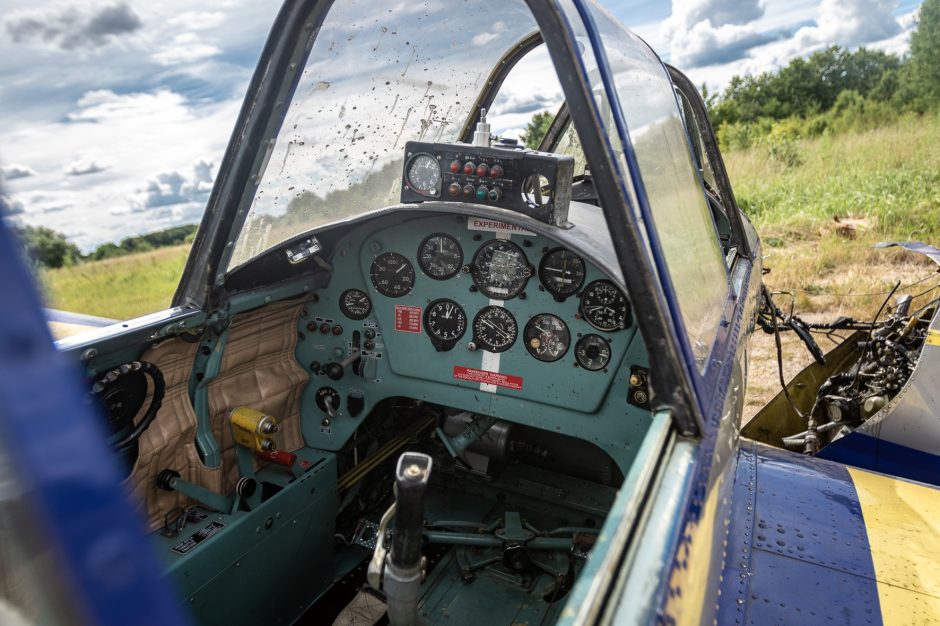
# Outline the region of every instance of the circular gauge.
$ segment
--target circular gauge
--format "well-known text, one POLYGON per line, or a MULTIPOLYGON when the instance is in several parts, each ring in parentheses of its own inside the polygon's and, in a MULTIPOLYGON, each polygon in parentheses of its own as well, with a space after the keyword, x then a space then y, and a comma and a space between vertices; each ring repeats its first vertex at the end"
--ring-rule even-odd
POLYGON ((610 346, 606 340, 600 336, 595 334, 588 334, 579 339, 575 348, 575 355, 577 363, 583 368, 590 371, 598 371, 604 369, 610 361, 611 355, 610 346))
POLYGON ((442 173, 439 161, 429 154, 420 153, 411 158, 407 168, 407 182, 413 191, 419 194, 430 197, 439 197, 441 190, 442 173))
POLYGON ((371 301, 366 293, 357 289, 348 289, 341 294, 339 304, 341 312, 347 317, 353 320, 361 320, 367 317, 370 313, 372 309, 372 305, 371 301))
POLYGON ((539 277, 545 289, 558 298, 564 299, 576 293, 583 285, 586 271, 584 261, 574 253, 563 248, 555 248, 544 255, 539 267, 539 277))
POLYGON ((473 341, 478 347, 491 352, 498 353, 509 349, 514 343, 517 337, 518 329, 516 320, 507 309, 497 306, 489 306, 480 310, 473 321, 473 341))
POLYGON ((524 253, 516 244, 502 240, 493 240, 480 247, 474 256, 471 266, 471 274, 476 287, 484 294, 491 298, 502 300, 512 298, 522 292, 532 272, 524 253))
POLYGON ((564 356, 570 346, 570 334, 568 328, 562 319, 554 315, 548 314, 541 314, 530 319, 524 330, 524 340, 526 348, 531 355, 540 361, 549 362, 557 361, 564 356))
POLYGON ((446 299, 439 299, 430 303, 425 310, 424 316, 425 330, 431 339, 432 343, 438 351, 450 350, 465 333, 467 325, 467 316, 461 306, 452 300, 446 299))
POLYGON ((625 295, 612 283, 606 280, 600 280, 590 283, 581 294, 580 312, 584 319, 595 328, 605 331, 611 331, 625 328, 632 323, 630 307, 625 295))
POLYGON ((419 246, 417 257, 419 265, 424 273, 433 279, 440 280, 448 279, 456 275, 460 270, 463 263, 463 252, 457 240, 449 235, 441 233, 437 233, 426 237, 419 246))
POLYGON ((404 296, 410 292, 415 283, 415 272, 413 266, 403 255, 393 252, 388 252, 380 255, 375 258, 370 268, 370 278, 377 291, 386 296, 395 298, 404 296))

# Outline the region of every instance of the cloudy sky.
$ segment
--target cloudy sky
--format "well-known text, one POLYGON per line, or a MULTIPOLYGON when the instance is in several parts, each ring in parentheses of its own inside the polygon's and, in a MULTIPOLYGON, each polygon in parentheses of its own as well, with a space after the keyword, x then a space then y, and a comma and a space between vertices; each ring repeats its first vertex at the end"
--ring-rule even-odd
MULTIPOLYGON (((198 222, 255 62, 278 6, 274 0, 204 0, 198 4, 185 0, 0 0, 0 161, 3 178, 3 202, 16 219, 61 230, 85 250, 108 241, 177 224, 198 222)), ((603 5, 650 43, 666 59, 686 70, 697 83, 720 89, 732 75, 766 71, 827 45, 866 46, 904 53, 921 0, 734 0, 604 0, 603 5)))

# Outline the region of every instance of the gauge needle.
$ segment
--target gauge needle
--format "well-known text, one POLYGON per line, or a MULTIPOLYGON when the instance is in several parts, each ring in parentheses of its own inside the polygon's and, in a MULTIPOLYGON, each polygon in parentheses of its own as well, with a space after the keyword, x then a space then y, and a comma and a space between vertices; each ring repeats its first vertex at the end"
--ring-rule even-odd
POLYGON ((509 337, 508 333, 507 333, 493 323, 489 321, 484 319, 483 323, 494 329, 504 337, 508 339, 509 337))
POLYGON ((595 305, 597 306, 593 306, 585 307, 585 310, 591 312, 596 311, 600 309, 606 309, 608 308, 602 305, 595 305))
POLYGON ((444 314, 445 319, 450 319, 451 315, 453 311, 453 306, 448 304, 445 308, 445 316, 444 314))
POLYGON ((401 272, 404 268, 405 270, 406 265, 402 264, 395 272, 396 274, 401 272))

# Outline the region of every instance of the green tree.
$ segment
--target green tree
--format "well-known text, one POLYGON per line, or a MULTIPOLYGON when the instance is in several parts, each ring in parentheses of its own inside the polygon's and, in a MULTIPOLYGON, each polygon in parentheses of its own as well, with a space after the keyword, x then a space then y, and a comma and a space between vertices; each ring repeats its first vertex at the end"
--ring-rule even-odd
POLYGON ((920 9, 917 27, 911 35, 909 69, 909 76, 915 93, 933 107, 940 99, 940 0, 924 0, 920 9))
POLYGON ((59 268, 67 265, 71 265, 81 260, 82 256, 78 247, 68 241, 64 235, 51 229, 43 227, 35 227, 26 225, 16 229, 25 249, 26 255, 35 264, 50 268, 59 268))
POLYGON ((553 115, 549 111, 536 112, 527 125, 525 130, 519 138, 528 148, 537 149, 548 130, 553 119, 553 115))

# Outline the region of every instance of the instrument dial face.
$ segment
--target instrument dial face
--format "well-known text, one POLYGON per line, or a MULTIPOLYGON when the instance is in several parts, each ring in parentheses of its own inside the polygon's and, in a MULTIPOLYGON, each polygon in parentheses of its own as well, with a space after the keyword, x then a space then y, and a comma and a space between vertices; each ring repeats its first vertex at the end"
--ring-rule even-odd
POLYGON ((498 353, 508 350, 514 343, 517 337, 518 329, 516 320, 507 309, 497 306, 489 306, 480 310, 473 321, 473 340, 478 347, 491 352, 498 353))
POLYGON ((595 328, 604 331, 611 331, 626 328, 632 323, 630 307, 625 295, 612 283, 606 280, 598 280, 589 284, 582 293, 580 305, 580 312, 584 319, 595 328))
POLYGON ((378 292, 386 296, 395 298, 404 296, 410 292, 415 282, 415 272, 413 266, 403 255, 393 252, 387 252, 376 257, 371 265, 370 272, 371 281, 378 292))
POLYGON ((441 192, 442 171, 439 161, 429 154, 421 153, 414 156, 408 165, 407 174, 407 181, 412 190, 422 195, 430 197, 439 197, 441 192))
POLYGON ((342 313, 347 317, 353 320, 361 320, 367 317, 370 313, 372 309, 372 305, 371 301, 366 293, 357 289, 348 289, 341 294, 339 306, 342 313))
POLYGON ((438 350, 449 350, 465 333, 467 326, 467 315, 461 306, 452 300, 448 299, 438 299, 428 305, 424 312, 425 330, 438 350))
POLYGON ((564 356, 570 346, 570 334, 567 326, 562 319, 554 315, 548 314, 541 314, 532 318, 527 324, 524 331, 524 340, 526 348, 533 357, 543 362, 555 362, 564 356))
POLYGON ((458 241, 449 235, 440 233, 427 236, 421 243, 418 250, 418 262, 423 272, 430 277, 437 280, 443 280, 451 278, 459 272, 463 263, 463 251, 458 241))
POLYGON ((474 256, 471 268, 472 278, 477 288, 489 298, 502 300, 513 298, 523 291, 532 272, 524 253, 519 246, 505 240, 493 240, 480 247, 474 256))
POLYGON ((586 271, 584 261, 574 253, 563 248, 555 248, 544 255, 539 267, 539 277, 545 289, 558 298, 566 298, 576 293, 584 283, 586 271))
POLYGON ((598 371, 606 368, 610 361, 611 355, 610 345, 605 339, 595 334, 588 334, 579 339, 575 348, 575 355, 577 363, 583 368, 590 371, 598 371))

